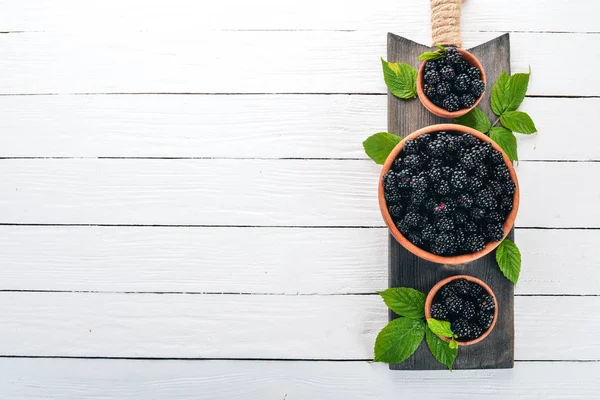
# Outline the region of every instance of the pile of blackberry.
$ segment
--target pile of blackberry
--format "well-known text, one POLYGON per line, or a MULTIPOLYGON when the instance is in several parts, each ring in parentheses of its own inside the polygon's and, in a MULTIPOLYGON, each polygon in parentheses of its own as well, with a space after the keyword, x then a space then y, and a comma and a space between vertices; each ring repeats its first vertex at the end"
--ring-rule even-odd
POLYGON ((469 65, 460 53, 455 47, 447 47, 444 58, 425 62, 423 80, 424 78, 423 92, 435 105, 451 112, 472 107, 477 99, 482 95, 485 89, 485 85, 481 77, 481 72, 477 67, 469 65))
POLYGON ((493 148, 490 142, 484 142, 469 134, 450 131, 441 131, 422 135, 413 140, 408 140, 390 169, 383 177, 383 188, 388 210, 398 230, 415 246, 437 255, 450 256, 473 253, 482 250, 487 242, 503 240, 504 234, 503 224, 513 207, 513 199, 516 187, 501 153, 493 148))
POLYGON ((430 310, 431 316, 436 319, 450 322, 452 331, 461 341, 472 340, 481 336, 491 325, 494 318, 495 306, 494 299, 483 287, 476 283, 467 281, 466 279, 458 279, 447 284, 440 289, 433 300, 430 310))

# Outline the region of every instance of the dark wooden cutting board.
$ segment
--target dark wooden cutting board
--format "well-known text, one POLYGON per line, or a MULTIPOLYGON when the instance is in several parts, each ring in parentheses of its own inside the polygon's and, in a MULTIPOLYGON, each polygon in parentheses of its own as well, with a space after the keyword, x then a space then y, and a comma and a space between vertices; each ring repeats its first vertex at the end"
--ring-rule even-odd
MULTIPOLYGON (((461 346, 454 364, 454 369, 512 368, 514 363, 514 286, 502 274, 495 259, 495 251, 473 262, 456 266, 443 265, 430 262, 417 257, 403 248, 393 237, 389 234, 389 287, 412 287, 427 294, 434 284, 449 276, 463 274, 474 276, 481 279, 489 285, 496 294, 499 307, 498 322, 489 336, 479 343, 469 346, 461 346)), ((402 100, 388 93, 388 131, 404 137, 416 130, 433 124, 450 122, 448 120, 435 116, 425 109, 418 100, 402 100)), ((469 50, 481 61, 487 76, 487 86, 485 95, 479 106, 493 122, 496 118, 491 109, 489 99, 492 85, 503 70, 510 73, 510 35, 506 34, 469 50)), ((416 56, 432 49, 391 33, 388 36, 388 62, 404 62, 418 68, 420 63, 416 56)), ((424 340, 415 353, 403 363, 390 365, 391 370, 422 370, 445 369, 447 367, 435 361, 424 340)), ((398 316, 390 312, 390 320, 398 316)), ((514 229, 508 236, 513 239, 514 229)))

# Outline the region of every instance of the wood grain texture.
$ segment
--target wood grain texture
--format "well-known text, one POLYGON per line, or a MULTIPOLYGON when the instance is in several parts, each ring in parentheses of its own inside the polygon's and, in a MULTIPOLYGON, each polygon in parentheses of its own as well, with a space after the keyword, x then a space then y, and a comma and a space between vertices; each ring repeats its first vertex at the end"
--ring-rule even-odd
MULTIPOLYGON (((384 226, 377 204, 377 184, 380 167, 369 160, 227 160, 81 159, 9 159, 0 161, 0 223, 82 224, 144 224, 300 226, 384 226)), ((521 203, 516 227, 600 227, 600 210, 596 205, 600 196, 600 186, 586 184, 588 177, 600 175, 600 163, 521 162, 517 168, 521 189, 521 203), (561 182, 562 191, 555 191, 553 184, 561 182)))
MULTIPOLYGON (((387 287, 387 229, 289 228, 87 227, 21 226, 0 226, 2 265, 0 272, 0 290, 62 290, 120 292, 182 292, 304 294, 335 294, 374 293, 387 287)), ((600 295, 597 283, 600 279, 600 254, 595 250, 600 238, 600 230, 554 230, 522 229, 517 232, 523 259, 523 268, 515 293, 524 295, 547 294, 600 295)))
MULTIPOLYGON (((250 32, 230 31, 188 35, 173 31, 159 33, 142 31, 127 32, 103 31, 65 33, 31 32, 2 35, 0 50, 0 94, 99 93, 146 93, 150 92, 219 93, 386 93, 379 58, 386 54, 384 32, 254 31, 250 32), (234 51, 238 60, 253 60, 242 65, 230 57, 234 51)), ((526 72, 530 65, 533 72, 528 95, 600 95, 600 83, 591 69, 579 69, 578 59, 584 53, 589 64, 600 63, 600 53, 588 51, 598 45, 596 34, 515 33, 511 37, 513 45, 511 69, 516 72, 526 72)), ((496 37, 496 33, 481 32, 468 35, 465 46, 469 47, 496 37)))
MULTIPOLYGON (((66 96, 0 96, 0 157, 184 157, 303 158, 367 158, 361 143, 368 135, 385 129, 387 117, 387 98, 383 95, 263 95, 191 96, 185 95, 151 96, 130 95, 66 96)), ((600 135, 589 134, 588 126, 593 126, 595 113, 600 106, 599 98, 526 98, 520 109, 532 115, 540 133, 536 135, 518 135, 520 160, 599 160, 600 135), (564 146, 565 131, 569 137, 569 146, 564 146), (568 114, 575 118, 563 118, 568 114)))
MULTIPOLYGON (((182 31, 198 36, 208 29, 225 30, 395 30, 400 28, 421 34, 423 43, 427 43, 431 40, 429 3, 421 1, 403 1, 400 7, 396 0, 380 0, 372 3, 331 0, 324 2, 316 0, 290 0, 283 2, 268 0, 255 0, 251 4, 243 0, 225 0, 218 2, 200 2, 192 0, 106 0, 101 2, 70 0, 57 0, 50 2, 42 0, 5 0, 0 5, 0 31, 71 31, 78 32, 90 30, 105 31, 108 25, 112 30, 165 31, 182 31)), ((480 0, 464 3, 462 7, 462 32, 495 31, 534 31, 599 32, 599 27, 594 17, 600 12, 597 2, 586 0, 575 0, 568 2, 557 0, 506 0, 500 3, 494 0, 480 0)))
POLYGON ((600 363, 552 363, 536 362, 516 363, 514 370, 444 371, 414 371, 403 373, 387 370, 385 365, 364 362, 250 361, 114 360, 52 359, 5 359, 0 359, 0 383, 4 396, 12 400, 63 399, 93 398, 106 400, 119 399, 145 400, 150 399, 193 399, 218 400, 251 399, 275 400, 288 399, 318 399, 331 400, 339 398, 396 400, 400 394, 409 398, 463 400, 465 395, 463 391, 467 386, 469 395, 480 398, 504 400, 565 400, 588 400, 594 398, 600 388, 597 377, 600 373, 600 363))
MULTIPOLYGON (((457 266, 441 265, 421 259, 402 247, 390 234, 389 239, 389 287, 411 287, 426 293, 439 281, 451 275, 467 275, 474 276, 482 280, 490 286, 498 303, 498 315, 495 327, 485 340, 475 344, 461 348, 454 363, 454 369, 512 368, 514 361, 514 324, 513 301, 514 289, 513 284, 504 277, 498 266, 493 252, 473 262, 457 266)), ((423 127, 448 121, 430 113, 420 102, 402 100, 388 93, 388 131, 403 136, 423 127)), ((498 38, 470 50, 482 64, 489 82, 495 82, 498 76, 504 71, 510 72, 510 45, 508 33, 498 38)), ((395 62, 406 62, 417 68, 420 63, 416 57, 430 48, 392 34, 388 34, 388 60, 395 62)), ((409 370, 446 369, 446 367, 434 359, 424 341, 414 354, 403 363, 390 365, 390 369, 409 370)), ((490 119, 494 116, 489 102, 490 92, 489 88, 480 103, 480 108, 490 119)), ((390 319, 398 318, 397 315, 390 311, 390 319)), ((507 238, 514 240, 514 231, 507 238)))
MULTIPOLYGON (((373 359, 373 342, 377 334, 387 323, 387 309, 379 295, 309 296, 292 296, 207 294, 203 295, 179 294, 62 293, 1 292, 0 297, 3 306, 0 310, 0 354, 7 356, 43 356, 208 358, 331 359, 373 359)), ((516 325, 515 360, 600 360, 600 338, 596 333, 600 327, 600 319, 593 318, 600 306, 600 297, 554 297, 523 296, 515 298, 515 319, 516 325), (578 340, 563 346, 556 346, 572 333, 575 326, 578 333, 578 340)))

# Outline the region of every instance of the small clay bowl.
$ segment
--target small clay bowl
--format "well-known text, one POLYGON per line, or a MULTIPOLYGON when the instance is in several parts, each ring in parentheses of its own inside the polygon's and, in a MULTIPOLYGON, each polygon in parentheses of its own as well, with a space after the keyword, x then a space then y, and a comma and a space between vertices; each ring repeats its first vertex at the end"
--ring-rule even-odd
MULTIPOLYGON (((432 318, 430 311, 433 300, 438 291, 449 282, 462 278, 474 283, 478 284, 485 289, 487 293, 493 297, 495 306, 493 321, 489 328, 479 337, 473 340, 467 341, 457 341, 459 346, 468 346, 480 342, 488 336, 495 326, 498 316, 498 303, 495 295, 491 288, 486 283, 479 279, 468 275, 458 275, 449 277, 438 282, 428 293, 425 304, 425 314, 427 319, 432 318)), ((438 335, 443 341, 449 342, 449 339, 438 335)))
MULTIPOLYGON (((472 109, 477 106, 483 97, 485 92, 477 98, 473 106, 469 108, 451 112, 437 106, 424 94, 423 90, 424 78, 423 79, 425 65, 427 61, 424 61, 421 65, 418 71, 417 84, 417 93, 421 102, 431 113, 444 118, 457 118, 467 113, 472 109)), ((477 58, 467 51, 463 49, 457 48, 457 49, 470 66, 476 66, 481 72, 481 77, 483 82, 487 85, 485 72, 482 65, 477 58)))
POLYGON ((484 134, 472 128, 456 124, 437 124, 420 129, 412 133, 402 140, 392 151, 388 156, 382 168, 379 184, 378 193, 379 206, 384 220, 390 232, 401 245, 415 255, 425 260, 441 264, 452 265, 464 264, 478 259, 486 255, 495 249, 499 245, 501 241, 495 242, 488 242, 483 249, 477 252, 455 256, 441 256, 426 251, 412 244, 398 229, 394 223, 388 209, 384 194, 383 176, 390 170, 394 161, 408 140, 413 140, 421 135, 441 131, 454 131, 466 134, 470 134, 483 141, 491 143, 493 148, 501 152, 508 168, 512 179, 516 186, 515 192, 513 198, 513 208, 507 217, 503 225, 504 231, 504 235, 503 240, 508 235, 514 224, 517 214, 519 206, 519 186, 516 173, 510 160, 501 148, 492 140, 484 134))

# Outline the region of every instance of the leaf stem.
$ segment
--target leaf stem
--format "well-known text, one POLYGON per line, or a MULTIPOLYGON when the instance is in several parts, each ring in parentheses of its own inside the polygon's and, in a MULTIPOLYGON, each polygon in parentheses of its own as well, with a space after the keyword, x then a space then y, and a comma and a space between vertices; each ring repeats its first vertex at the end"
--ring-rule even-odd
POLYGON ((496 126, 496 124, 500 121, 500 117, 498 117, 494 123, 493 122, 492 127, 496 126))

